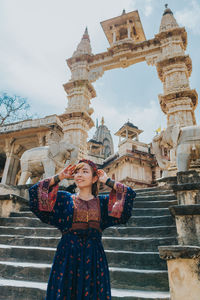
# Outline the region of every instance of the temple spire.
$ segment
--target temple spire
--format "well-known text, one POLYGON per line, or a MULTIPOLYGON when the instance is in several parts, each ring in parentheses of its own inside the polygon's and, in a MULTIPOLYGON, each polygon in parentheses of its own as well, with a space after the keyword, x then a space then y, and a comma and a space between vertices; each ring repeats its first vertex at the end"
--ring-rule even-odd
POLYGON ((87 54, 91 55, 92 54, 91 43, 90 45, 90 40, 88 32, 88 28, 86 26, 84 33, 80 42, 77 47, 76 51, 73 53, 73 57, 75 56, 79 56, 83 54, 87 54))
POLYGON ((168 6, 168 4, 165 4, 165 8, 161 21, 160 28, 159 32, 167 31, 168 30, 179 27, 179 26, 174 16, 172 11, 168 6))

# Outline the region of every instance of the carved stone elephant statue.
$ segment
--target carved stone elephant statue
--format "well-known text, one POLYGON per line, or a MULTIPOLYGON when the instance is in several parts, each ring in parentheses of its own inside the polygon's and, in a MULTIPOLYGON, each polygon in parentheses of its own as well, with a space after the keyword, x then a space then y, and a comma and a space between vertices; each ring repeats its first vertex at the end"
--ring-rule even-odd
POLYGON ((188 171, 191 161, 196 161, 200 159, 200 126, 189 126, 181 128, 177 125, 178 126, 170 126, 164 131, 162 131, 160 135, 154 137, 152 143, 153 149, 157 159, 159 165, 161 169, 166 170, 170 165, 170 160, 164 158, 162 154, 162 148, 164 147, 170 149, 168 150, 174 149, 175 151, 176 163, 178 172, 183 171, 188 171))
POLYGON ((71 145, 67 142, 62 140, 59 142, 52 142, 47 146, 33 148, 24 152, 21 158, 21 176, 18 185, 22 185, 26 183, 29 177, 33 183, 39 179, 40 179, 43 174, 43 178, 52 176, 65 166, 66 161, 69 160, 70 163, 76 163, 78 158, 78 149, 75 145, 71 145))

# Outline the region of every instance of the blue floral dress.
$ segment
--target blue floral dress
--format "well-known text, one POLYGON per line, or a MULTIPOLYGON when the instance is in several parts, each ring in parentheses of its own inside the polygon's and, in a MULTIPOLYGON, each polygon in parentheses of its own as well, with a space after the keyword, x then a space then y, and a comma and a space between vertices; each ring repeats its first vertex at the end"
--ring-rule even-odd
POLYGON ((58 244, 49 278, 46 296, 45 300, 111 300, 111 291, 108 264, 102 243, 102 231, 107 228, 119 224, 125 224, 131 216, 133 201, 136 194, 131 188, 118 183, 116 191, 113 189, 109 195, 101 195, 88 201, 82 200, 75 194, 71 194, 65 191, 58 191, 58 186, 49 188, 50 179, 45 179, 31 187, 29 191, 30 199, 30 207, 34 214, 43 222, 57 227, 61 231, 62 236, 58 244))

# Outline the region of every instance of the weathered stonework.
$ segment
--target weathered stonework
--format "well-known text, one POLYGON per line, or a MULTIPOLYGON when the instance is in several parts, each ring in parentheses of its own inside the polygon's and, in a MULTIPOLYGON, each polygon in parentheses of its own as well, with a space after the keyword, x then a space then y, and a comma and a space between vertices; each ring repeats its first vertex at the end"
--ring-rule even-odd
POLYGON ((27 205, 27 201, 19 196, 11 194, 7 195, 0 195, 0 215, 2 218, 5 217, 9 217, 11 212, 19 212, 21 207, 27 205))
POLYGON ((200 293, 200 247, 190 246, 169 246, 165 247, 159 247, 160 257, 167 260, 168 269, 168 273, 170 288, 170 292, 171 300, 198 300, 200 293))
POLYGON ((185 300, 190 299, 195 300, 199 298, 200 292, 200 271, 199 267, 200 263, 200 196, 200 178, 199 169, 183 172, 177 172, 177 184, 171 185, 177 197, 179 205, 169 207, 171 213, 175 218, 178 237, 178 242, 180 246, 160 247, 159 250, 161 258, 167 259, 170 289, 171 299, 176 300, 182 299, 185 300))

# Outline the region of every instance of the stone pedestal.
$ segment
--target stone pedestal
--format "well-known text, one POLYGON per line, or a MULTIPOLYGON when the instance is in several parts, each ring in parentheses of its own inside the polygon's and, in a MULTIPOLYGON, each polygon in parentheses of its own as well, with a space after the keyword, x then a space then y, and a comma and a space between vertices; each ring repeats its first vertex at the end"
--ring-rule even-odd
POLYGON ((175 217, 178 236, 178 241, 179 245, 196 245, 200 246, 200 205, 178 205, 176 206, 171 206, 170 209, 171 214, 175 217))
POLYGON ((159 247, 160 257, 167 260, 168 269, 168 273, 170 288, 170 292, 171 300, 199 300, 200 298, 200 247, 190 246, 169 246, 165 247, 159 247))
POLYGON ((177 197, 178 203, 181 205, 187 205, 200 204, 200 172, 195 170, 189 170, 191 171, 179 172, 177 174, 177 184, 172 185, 173 190, 177 197))

